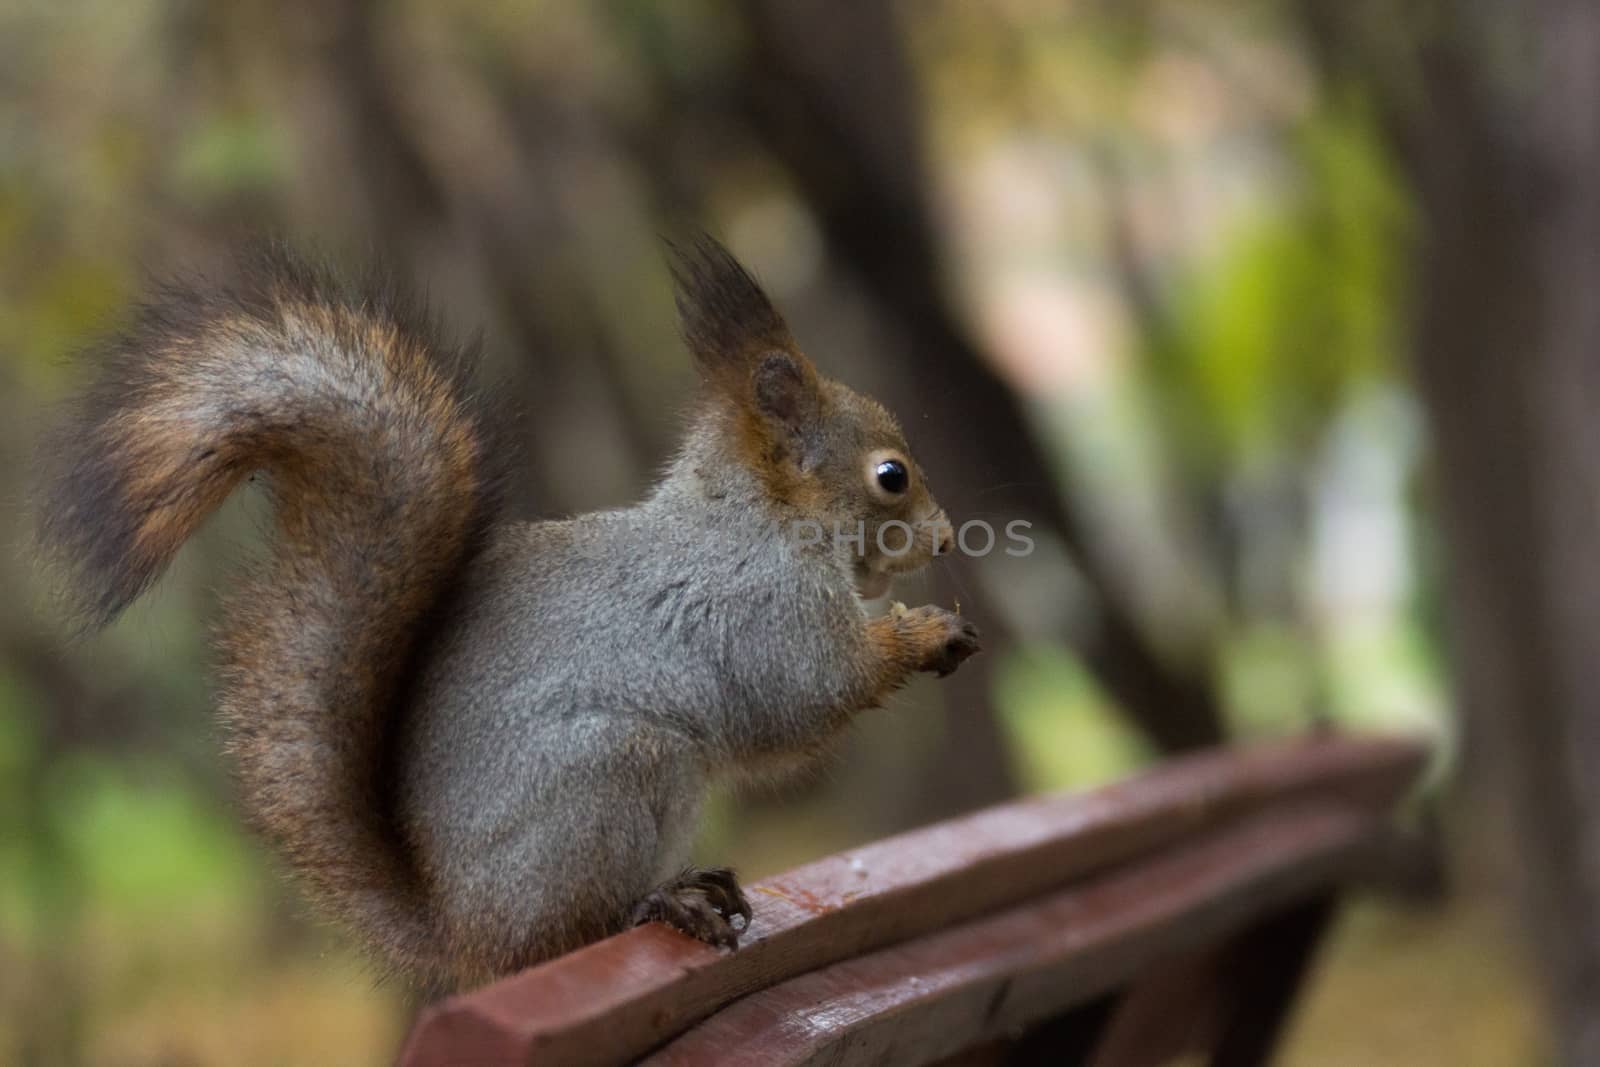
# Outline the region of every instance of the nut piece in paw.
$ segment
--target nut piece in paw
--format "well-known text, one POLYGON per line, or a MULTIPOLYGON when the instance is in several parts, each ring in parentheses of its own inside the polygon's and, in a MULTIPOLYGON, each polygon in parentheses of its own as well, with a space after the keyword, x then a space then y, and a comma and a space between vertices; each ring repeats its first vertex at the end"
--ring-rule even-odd
POLYGON ((740 932, 748 927, 753 913, 732 869, 726 868, 691 868, 669 882, 652 891, 636 905, 633 915, 634 926, 658 920, 709 945, 731 949, 737 948, 740 932), (736 928, 733 923, 736 916, 741 924, 736 928))

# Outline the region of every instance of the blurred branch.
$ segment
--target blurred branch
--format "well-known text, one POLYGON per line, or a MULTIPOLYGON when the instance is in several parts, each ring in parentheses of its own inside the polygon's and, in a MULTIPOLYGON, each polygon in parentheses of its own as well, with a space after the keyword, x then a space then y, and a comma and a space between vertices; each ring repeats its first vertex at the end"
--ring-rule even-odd
MULTIPOLYGON (((1096 180, 1106 211, 1111 264, 1121 297, 1131 316, 1139 338, 1139 351, 1149 359, 1160 381, 1182 380, 1171 365, 1184 358, 1182 335, 1168 299, 1141 252, 1133 217, 1125 165, 1115 146, 1097 143, 1085 154, 1089 169, 1096 180)), ((1225 596, 1236 592, 1239 544, 1230 534, 1222 487, 1209 471, 1196 470, 1197 464, 1187 460, 1189 435, 1183 429, 1173 408, 1171 387, 1156 388, 1160 416, 1155 432, 1164 449, 1166 469, 1179 471, 1177 485, 1169 488, 1184 507, 1185 532, 1197 545, 1197 554, 1225 596)))
MULTIPOLYGON (((613 360, 596 324, 598 311, 585 287, 569 274, 572 257, 561 255, 564 224, 547 175, 527 165, 495 101, 479 91, 448 94, 452 106, 470 110, 468 118, 407 107, 383 54, 379 6, 370 0, 340 0, 301 6, 302 33, 292 48, 307 77, 301 80, 300 126, 319 147, 328 173, 323 186, 344 190, 347 199, 334 211, 368 215, 354 231, 380 235, 419 278, 434 278, 451 252, 466 276, 461 288, 486 305, 487 317, 500 324, 511 354, 501 360, 514 384, 519 427, 536 462, 517 472, 524 510, 567 511, 599 503, 575 496, 590 488, 577 480, 604 485, 604 468, 593 459, 579 475, 565 468, 559 430, 572 422, 572 409, 583 406, 591 433, 619 444, 624 471, 610 479, 621 496, 656 457, 646 454, 651 445, 628 429, 642 423, 617 416, 626 403, 613 360)), ((435 86, 448 75, 434 67, 411 68, 410 77, 435 86)), ((414 97, 428 103, 425 90, 414 97)))

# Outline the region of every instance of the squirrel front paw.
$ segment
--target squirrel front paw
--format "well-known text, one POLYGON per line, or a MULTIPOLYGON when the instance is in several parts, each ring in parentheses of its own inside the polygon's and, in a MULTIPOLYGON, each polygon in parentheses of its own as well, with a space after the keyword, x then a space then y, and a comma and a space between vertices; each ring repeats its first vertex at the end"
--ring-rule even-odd
POLYGON ((748 928, 753 913, 733 871, 728 868, 689 868, 676 878, 652 891, 637 904, 632 917, 634 926, 658 920, 696 939, 717 947, 736 949, 740 933, 748 928), (742 926, 735 927, 732 921, 735 916, 742 918, 742 926))
POLYGON ((972 623, 957 613, 936 606, 926 605, 911 609, 897 604, 891 611, 897 625, 910 636, 921 652, 915 670, 933 672, 942 677, 951 674, 969 657, 981 650, 978 630, 972 623))

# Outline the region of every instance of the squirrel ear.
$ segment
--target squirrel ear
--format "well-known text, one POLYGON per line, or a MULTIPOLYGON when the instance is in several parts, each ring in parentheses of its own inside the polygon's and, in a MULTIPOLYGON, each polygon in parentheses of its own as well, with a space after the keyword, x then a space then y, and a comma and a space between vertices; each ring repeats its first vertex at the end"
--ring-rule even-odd
POLYGON ((819 398, 813 371, 787 352, 771 352, 764 357, 753 373, 753 388, 757 408, 764 417, 792 431, 800 431, 813 423, 819 407, 819 398))
POLYGON ((685 244, 666 241, 681 331, 691 351, 704 372, 716 379, 745 380, 754 361, 773 349, 793 351, 796 347, 786 324, 750 273, 719 243, 702 232, 685 244))
POLYGON ((788 352, 776 351, 764 355, 750 377, 755 412, 768 429, 769 438, 802 469, 808 466, 822 421, 822 402, 815 371, 804 358, 788 352))
POLYGON ((823 402, 817 372, 798 347, 780 315, 752 276, 723 246, 702 233, 687 244, 667 243, 682 334, 701 369, 716 391, 753 417, 762 441, 804 469, 815 450, 823 402))

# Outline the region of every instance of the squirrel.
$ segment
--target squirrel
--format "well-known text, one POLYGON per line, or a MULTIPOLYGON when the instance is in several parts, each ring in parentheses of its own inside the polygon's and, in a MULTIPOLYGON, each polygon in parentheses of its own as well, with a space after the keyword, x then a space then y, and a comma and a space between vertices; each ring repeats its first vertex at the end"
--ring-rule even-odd
POLYGON ((820 753, 857 713, 878 705, 917 672, 949 673, 980 648, 976 629, 957 613, 930 605, 873 616, 862 601, 950 548, 950 529, 895 421, 881 405, 818 373, 752 275, 712 238, 668 245, 680 326, 702 382, 682 446, 651 493, 634 506, 555 521, 509 521, 500 515, 498 449, 471 382, 472 354, 439 342, 430 318, 392 284, 355 285, 278 247, 247 257, 229 285, 172 284, 140 307, 49 445, 39 531, 44 548, 65 563, 88 626, 105 625, 151 584, 200 523, 245 479, 260 474, 273 508, 269 547, 225 592, 217 635, 219 712, 247 817, 284 858, 313 903, 361 937, 391 971, 432 987, 464 987, 515 971, 639 923, 658 919, 710 944, 734 948, 753 914, 732 870, 686 866, 703 794, 715 778, 757 778, 820 753))

